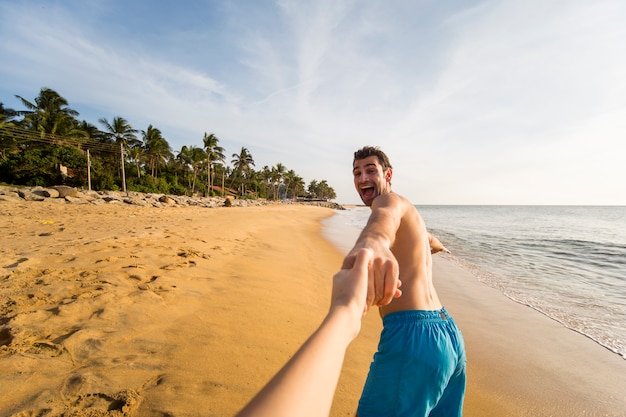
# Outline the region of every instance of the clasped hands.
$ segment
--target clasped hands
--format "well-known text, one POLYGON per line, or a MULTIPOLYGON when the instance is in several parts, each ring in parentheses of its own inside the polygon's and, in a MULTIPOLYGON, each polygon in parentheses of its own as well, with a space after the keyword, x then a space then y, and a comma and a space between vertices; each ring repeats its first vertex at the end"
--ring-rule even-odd
POLYGON ((345 257, 340 271, 336 273, 333 279, 333 290, 331 302, 331 307, 349 306, 364 315, 372 305, 381 306, 390 303, 393 299, 401 296, 398 264, 394 256, 375 256, 373 249, 363 248, 345 257))

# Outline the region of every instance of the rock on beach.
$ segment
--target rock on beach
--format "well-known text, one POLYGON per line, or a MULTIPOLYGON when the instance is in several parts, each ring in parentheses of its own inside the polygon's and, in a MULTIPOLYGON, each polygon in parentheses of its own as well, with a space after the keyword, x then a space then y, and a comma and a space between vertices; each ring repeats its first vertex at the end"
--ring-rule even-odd
MULTIPOLYGON (((95 205, 106 204, 126 204, 138 206, 149 206, 157 208, 195 206, 208 208, 225 207, 237 207, 260 206, 270 204, 289 204, 295 202, 289 201, 270 201, 263 199, 254 200, 244 199, 238 199, 231 197, 204 197, 184 196, 134 192, 84 190, 62 185, 47 188, 39 186, 31 187, 24 187, 0 185, 0 202, 33 201, 42 201, 65 202, 71 204, 91 204, 95 205)), ((344 209, 340 204, 329 202, 307 202, 302 204, 314 205, 336 209, 344 209)))

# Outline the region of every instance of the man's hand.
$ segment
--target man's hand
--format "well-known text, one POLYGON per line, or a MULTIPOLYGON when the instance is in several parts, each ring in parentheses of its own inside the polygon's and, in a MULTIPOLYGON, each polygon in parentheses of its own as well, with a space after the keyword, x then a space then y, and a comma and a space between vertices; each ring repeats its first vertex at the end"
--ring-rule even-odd
MULTIPOLYGON (((402 293, 400 289, 401 283, 399 279, 399 269, 397 261, 395 257, 390 250, 383 245, 370 242, 371 243, 358 251, 367 250, 371 254, 371 258, 369 262, 368 275, 367 295, 366 302, 367 307, 374 305, 379 306, 387 305, 395 298, 400 297, 402 293)), ((359 251, 350 254, 346 259, 355 257, 359 251)))
POLYGON ((397 261, 388 249, 387 253, 383 253, 382 256, 375 252, 371 268, 369 272, 368 287, 368 297, 367 301, 369 305, 383 306, 388 304, 395 298, 400 297, 402 293, 400 289, 401 283, 399 279, 399 267, 397 261))
POLYGON ((429 233, 429 243, 431 250, 431 254, 435 254, 441 252, 447 253, 449 254, 451 253, 436 237, 429 233))

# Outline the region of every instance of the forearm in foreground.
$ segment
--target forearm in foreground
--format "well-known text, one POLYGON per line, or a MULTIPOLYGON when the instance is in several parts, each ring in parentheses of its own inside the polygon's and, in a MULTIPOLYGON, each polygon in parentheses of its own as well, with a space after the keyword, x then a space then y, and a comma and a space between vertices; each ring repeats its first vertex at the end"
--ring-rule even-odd
POLYGON ((336 309, 328 314, 321 325, 289 361, 236 417, 259 417, 328 416, 330 411, 334 394, 340 374, 346 350, 352 339, 354 324, 351 323, 351 314, 343 309, 336 309))

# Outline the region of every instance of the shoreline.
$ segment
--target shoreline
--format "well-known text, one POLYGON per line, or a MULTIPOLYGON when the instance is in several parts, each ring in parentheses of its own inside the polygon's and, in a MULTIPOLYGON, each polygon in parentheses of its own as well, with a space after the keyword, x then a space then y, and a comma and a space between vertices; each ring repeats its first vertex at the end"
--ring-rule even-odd
POLYGON ((470 415, 491 415, 532 416, 540 415, 563 416, 626 416, 626 363, 621 356, 599 344, 587 336, 566 327, 557 321, 527 305, 516 302, 499 291, 481 282, 468 271, 448 259, 435 257, 434 271, 438 292, 464 334, 468 359, 468 387, 465 410, 470 415))
POLYGON ((447 261, 452 263, 473 276, 475 280, 489 288, 497 290, 501 294, 508 299, 517 304, 528 308, 557 323, 564 328, 588 339, 594 342, 594 343, 626 361, 626 356, 624 356, 618 351, 607 345, 601 341, 573 327, 567 325, 564 321, 557 318, 542 310, 541 308, 524 301, 518 299, 504 292, 499 288, 490 284, 489 282, 484 282, 471 270, 472 268, 467 267, 467 262, 458 258, 449 258, 447 261))
MULTIPOLYGON (((37 414, 83 416, 95 411, 125 416, 190 415, 226 416, 235 414, 278 370, 323 319, 327 308, 332 276, 340 266, 343 254, 323 233, 323 220, 335 215, 332 209, 303 205, 277 205, 223 208, 177 207, 159 208, 128 205, 80 205, 51 202, 0 202, 0 301, 0 343, 0 385, 13 387, 0 403, 1 415, 37 414)), ((620 357, 536 311, 514 302, 444 257, 435 256, 434 271, 438 292, 464 334, 468 356, 468 387, 464 416, 626 416, 626 363, 620 357)), ((364 318, 361 333, 349 347, 330 416, 353 416, 382 325, 374 310, 364 318)))

